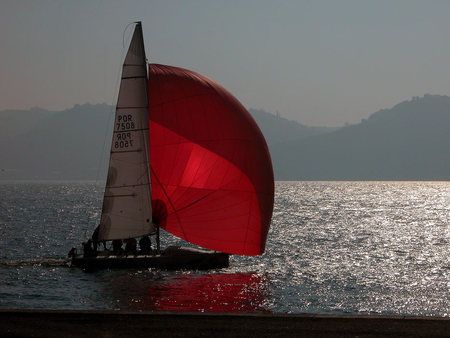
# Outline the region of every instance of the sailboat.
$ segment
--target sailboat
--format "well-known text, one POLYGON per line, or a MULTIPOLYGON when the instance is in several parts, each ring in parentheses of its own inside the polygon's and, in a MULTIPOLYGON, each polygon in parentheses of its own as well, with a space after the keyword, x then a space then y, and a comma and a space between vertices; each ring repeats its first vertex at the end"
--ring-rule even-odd
POLYGON ((106 250, 91 257, 85 254, 73 255, 71 265, 88 269, 103 268, 152 267, 163 268, 221 268, 229 265, 229 255, 261 255, 264 251, 272 214, 274 199, 274 176, 269 152, 264 137, 253 119, 239 101, 220 85, 207 77, 189 70, 160 64, 148 64, 148 73, 141 22, 137 23, 124 61, 115 117, 108 172, 98 233, 98 241, 128 240, 151 235, 156 237, 157 247, 151 254, 114 255, 106 250), (160 228, 198 247, 171 247, 161 250, 159 236, 160 228))

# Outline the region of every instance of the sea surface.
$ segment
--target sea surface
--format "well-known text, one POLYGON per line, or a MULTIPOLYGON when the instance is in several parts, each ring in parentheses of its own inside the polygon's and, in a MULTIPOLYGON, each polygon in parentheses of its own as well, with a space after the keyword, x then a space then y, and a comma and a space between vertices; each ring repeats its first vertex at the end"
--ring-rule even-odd
MULTIPOLYGON (((450 316, 450 182, 277 182, 274 213, 265 254, 259 257, 231 256, 229 268, 209 271, 183 270, 174 271, 146 270, 102 271, 91 273, 68 267, 65 260, 69 249, 85 240, 92 232, 99 220, 104 185, 91 182, 33 182, 1 182, 0 187, 0 309, 103 309, 126 310, 280 313, 362 314, 450 316)), ((162 242, 169 244, 184 244, 171 235, 163 233, 162 242)))

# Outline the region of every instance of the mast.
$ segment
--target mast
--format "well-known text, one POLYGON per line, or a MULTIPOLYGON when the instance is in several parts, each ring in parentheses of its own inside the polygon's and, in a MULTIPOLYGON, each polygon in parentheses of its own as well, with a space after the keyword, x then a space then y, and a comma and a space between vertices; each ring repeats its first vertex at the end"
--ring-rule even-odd
POLYGON ((154 233, 155 228, 152 222, 151 193, 148 126, 148 87, 146 60, 141 22, 137 22, 129 48, 123 64, 122 76, 116 109, 107 181, 105 189, 99 235, 99 240, 108 240, 132 238, 154 233))

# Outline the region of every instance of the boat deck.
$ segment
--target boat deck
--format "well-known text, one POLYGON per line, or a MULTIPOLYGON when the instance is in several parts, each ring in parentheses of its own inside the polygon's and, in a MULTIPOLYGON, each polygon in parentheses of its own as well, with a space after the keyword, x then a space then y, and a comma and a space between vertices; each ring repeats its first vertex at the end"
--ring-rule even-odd
POLYGON ((140 268, 184 269, 206 269, 223 268, 229 266, 229 254, 207 250, 179 247, 168 247, 162 254, 150 255, 125 255, 121 256, 111 255, 99 255, 95 257, 89 257, 77 256, 73 258, 71 262, 73 266, 82 268, 86 270, 111 269, 140 268))

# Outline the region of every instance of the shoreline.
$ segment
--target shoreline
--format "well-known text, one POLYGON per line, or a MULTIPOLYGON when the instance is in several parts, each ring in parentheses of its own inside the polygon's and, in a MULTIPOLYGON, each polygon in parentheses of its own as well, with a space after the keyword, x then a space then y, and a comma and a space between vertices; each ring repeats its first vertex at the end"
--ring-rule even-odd
POLYGON ((304 335, 309 336, 357 336, 361 337, 392 336, 428 336, 441 337, 450 336, 450 317, 398 316, 298 314, 209 313, 101 311, 67 310, 12 310, 0 309, 0 337, 134 337, 154 335, 161 337, 232 337, 280 337, 304 335))

